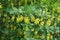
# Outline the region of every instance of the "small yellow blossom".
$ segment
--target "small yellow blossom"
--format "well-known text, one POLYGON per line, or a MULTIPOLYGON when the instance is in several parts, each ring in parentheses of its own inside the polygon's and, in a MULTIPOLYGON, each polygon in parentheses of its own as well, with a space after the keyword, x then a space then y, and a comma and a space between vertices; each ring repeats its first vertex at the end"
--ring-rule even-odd
POLYGON ((27 35, 24 35, 25 40, 27 37, 27 35))
POLYGON ((51 39, 53 39, 53 36, 51 34, 51 39))
POLYGON ((43 13, 44 15, 46 11, 44 9, 43 13))
POLYGON ((50 40, 49 36, 47 36, 47 40, 50 40))
POLYGON ((25 29, 27 32, 29 29, 27 25, 25 29))
POLYGON ((34 31, 34 28, 32 28, 31 31, 34 31))
POLYGON ((53 37, 49 32, 47 35, 47 40, 54 38, 53 37))
POLYGON ((54 25, 56 28, 57 23, 55 21, 54 25))
POLYGON ((5 27, 9 28, 9 24, 5 27))
POLYGON ((15 6, 13 5, 15 4, 11 3, 12 6, 15 6))
POLYGON ((28 17, 24 17, 24 23, 28 24, 30 20, 28 17))
POLYGON ((50 36, 50 33, 46 34, 49 36, 50 36))
POLYGON ((17 17, 16 22, 19 23, 20 19, 19 21, 19 17, 17 17))
POLYGON ((39 24, 39 20, 40 21, 38 17, 37 19, 35 19, 34 23, 35 25, 39 24))
POLYGON ((16 28, 18 27, 14 26, 14 30, 16 30, 16 28))
POLYGON ((4 17, 7 17, 7 14, 4 14, 4 17))
POLYGON ((21 16, 23 15, 19 16, 16 18, 16 22, 18 23, 23 21, 23 16, 21 16))
POLYGON ((51 39, 50 38, 50 33, 48 33, 47 36, 47 40, 51 39))
POLYGON ((51 24, 51 20, 48 20, 46 23, 46 25, 50 26, 51 24))
POLYGON ((37 35, 38 31, 35 31, 34 34, 37 35))
POLYGON ((12 16, 11 20, 14 21, 15 17, 15 16, 16 15, 12 16))
POLYGON ((55 8, 53 8, 53 11, 55 11, 55 8))
POLYGON ((37 35, 34 35, 33 38, 37 38, 37 35))
POLYGON ((39 35, 34 35, 33 38, 39 38, 39 35))
POLYGON ((35 18, 34 16, 31 16, 31 22, 34 22, 35 18))
POLYGON ((57 18, 58 21, 60 21, 60 14, 57 18))
POLYGON ((44 24, 44 22, 40 22, 40 25, 43 26, 44 24))
POLYGON ((2 5, 0 3, 0 8, 2 8, 2 5))
POLYGON ((55 18, 52 14, 51 20, 53 20, 55 18))
POLYGON ((19 31, 20 35, 22 35, 22 31, 21 30, 19 31))
POLYGON ((60 7, 57 7, 57 12, 60 13, 60 7))
POLYGON ((3 18, 2 21, 5 22, 6 20, 7 19, 3 18))
POLYGON ((10 25, 11 29, 12 32, 13 29, 13 25, 10 25))
POLYGON ((40 36, 43 40, 45 37, 45 35, 43 34, 40 36))
POLYGON ((48 8, 45 8, 46 11, 48 11, 48 8))

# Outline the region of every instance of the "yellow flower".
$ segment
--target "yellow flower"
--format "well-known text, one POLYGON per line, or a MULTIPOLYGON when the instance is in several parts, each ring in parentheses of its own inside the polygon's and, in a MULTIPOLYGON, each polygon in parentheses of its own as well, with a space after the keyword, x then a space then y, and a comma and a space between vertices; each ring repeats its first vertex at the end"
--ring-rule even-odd
POLYGON ((43 40, 45 37, 45 35, 43 34, 40 36, 43 40))
POLYGON ((24 17, 24 23, 28 24, 30 20, 28 17, 24 17))
POLYGON ((57 12, 60 13, 60 7, 57 7, 57 12))
POLYGON ((25 32, 24 30, 24 34, 27 34, 26 30, 25 32))
POLYGON ((25 4, 27 4, 28 0, 25 0, 25 4))
POLYGON ((4 14, 4 17, 7 17, 7 14, 4 14))
POLYGON ((13 5, 15 4, 11 3, 12 6, 15 6, 13 5))
POLYGON ((9 24, 5 27, 9 28, 9 24))
POLYGON ((22 31, 20 30, 19 29, 19 34, 22 35, 22 31))
POLYGON ((49 36, 47 36, 47 40, 50 40, 49 36))
POLYGON ((25 40, 27 37, 26 33, 24 36, 25 40))
POLYGON ((40 24, 42 27, 44 24, 43 20, 40 24))
POLYGON ((33 38, 39 38, 39 36, 38 35, 34 35, 33 38))
POLYGON ((51 24, 51 20, 48 20, 46 23, 46 25, 50 26, 51 24))
POLYGON ((46 11, 44 9, 43 13, 44 15, 46 11))
POLYGON ((51 39, 53 39, 53 36, 51 34, 51 39))
POLYGON ((57 18, 58 21, 60 21, 60 14, 57 18))
POLYGON ((5 22, 6 20, 7 19, 3 18, 2 21, 5 22))
POLYGON ((55 19, 54 18, 54 16, 52 14, 51 20, 55 19))
POLYGON ((13 25, 10 25, 11 29, 12 31, 13 29, 13 25))
POLYGON ((47 33, 48 36, 50 36, 50 33, 47 33))
POLYGON ((19 17, 18 18, 17 16, 16 21, 18 24, 20 20, 19 21, 19 17))
POLYGON ((0 3, 0 8, 2 8, 2 5, 0 3))
POLYGON ((35 25, 39 24, 39 20, 40 21, 38 17, 37 19, 35 19, 34 23, 35 25))
POLYGON ((16 18, 16 22, 18 23, 23 21, 23 16, 21 16, 23 15, 19 16, 16 18))
POLYGON ((55 11, 55 8, 53 8, 53 11, 55 11))
POLYGON ((16 30, 16 28, 18 27, 14 26, 14 30, 16 30))
POLYGON ((37 35, 38 33, 38 31, 35 31, 34 34, 37 35))
POLYGON ((29 29, 27 25, 25 29, 27 32, 29 29))
POLYGON ((24 38, 26 39, 28 35, 26 31, 24 31, 24 38))
POLYGON ((55 21, 54 25, 56 28, 57 23, 55 21))
POLYGON ((34 28, 32 28, 31 31, 34 31, 34 28))
POLYGON ((21 15, 19 20, 23 21, 23 16, 21 15))
POLYGON ((15 16, 16 15, 12 16, 11 20, 14 21, 15 17, 15 16))
POLYGON ((48 33, 47 36, 47 40, 51 39, 50 38, 50 33, 48 33))
POLYGON ((53 37, 49 32, 47 35, 47 40, 54 38, 53 37))
POLYGON ((45 8, 46 11, 48 11, 48 8, 45 8))
POLYGON ((31 16, 31 22, 34 22, 35 18, 34 16, 31 16))

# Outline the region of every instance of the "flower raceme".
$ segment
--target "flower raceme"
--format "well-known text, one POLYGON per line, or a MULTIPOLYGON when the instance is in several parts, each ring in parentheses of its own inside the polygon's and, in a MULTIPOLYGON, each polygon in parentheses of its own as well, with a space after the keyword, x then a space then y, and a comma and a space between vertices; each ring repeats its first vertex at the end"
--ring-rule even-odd
MULTIPOLYGON (((15 21, 16 18, 16 23, 22 22, 22 21, 27 24, 29 24, 31 22, 35 23, 33 24, 35 25, 40 24, 38 25, 44 26, 44 22, 42 18, 40 19, 41 18, 36 18, 33 16, 32 16, 29 18, 28 16, 18 15, 17 18, 14 14, 11 18, 11 21, 15 21)), ((49 26, 51 25, 51 21, 55 18, 53 16, 52 18, 47 20, 46 25, 49 26)), ((6 19, 4 18, 7 17, 7 14, 5 14, 3 20, 2 20, 4 23, 6 19)), ((59 20, 60 16, 59 17, 58 15, 57 20, 60 21, 60 18, 59 20)), ((9 20, 10 20, 10 19, 9 18, 9 20)), ((54 25, 55 27, 55 24, 54 25)))

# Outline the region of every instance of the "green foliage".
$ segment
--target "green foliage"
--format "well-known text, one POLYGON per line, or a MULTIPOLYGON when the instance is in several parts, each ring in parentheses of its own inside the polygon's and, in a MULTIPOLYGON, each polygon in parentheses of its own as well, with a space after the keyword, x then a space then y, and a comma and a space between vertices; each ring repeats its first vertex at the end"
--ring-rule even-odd
POLYGON ((60 0, 0 0, 0 40, 60 40, 60 0))

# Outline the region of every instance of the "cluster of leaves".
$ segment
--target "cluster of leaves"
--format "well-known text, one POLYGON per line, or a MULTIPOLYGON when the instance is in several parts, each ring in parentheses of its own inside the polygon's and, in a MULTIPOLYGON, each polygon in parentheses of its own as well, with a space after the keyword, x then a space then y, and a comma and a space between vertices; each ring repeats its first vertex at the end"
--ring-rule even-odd
POLYGON ((60 35, 59 37, 60 33, 60 3, 59 5, 60 1, 58 0, 1 0, 0 3, 0 10, 1 8, 0 15, 0 40, 60 40, 60 35))

